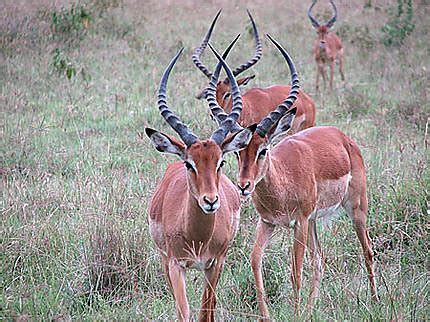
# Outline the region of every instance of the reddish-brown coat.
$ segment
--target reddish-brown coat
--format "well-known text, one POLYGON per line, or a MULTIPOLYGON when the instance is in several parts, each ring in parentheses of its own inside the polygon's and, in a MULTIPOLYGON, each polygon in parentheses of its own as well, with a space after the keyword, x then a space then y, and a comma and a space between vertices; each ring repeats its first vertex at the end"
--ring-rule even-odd
POLYGON ((373 298, 377 298, 373 267, 373 255, 366 227, 367 210, 366 181, 364 162, 358 147, 351 139, 335 127, 313 127, 290 136, 281 141, 272 149, 267 150, 265 156, 257 157, 261 151, 269 145, 268 138, 254 134, 247 148, 239 152, 239 185, 244 194, 252 193, 252 199, 260 218, 255 245, 251 256, 252 266, 256 282, 258 302, 262 316, 267 318, 269 314, 266 304, 261 269, 263 253, 275 226, 294 227, 294 243, 292 255, 292 281, 295 294, 296 308, 298 308, 305 245, 308 244, 314 271, 312 279, 311 291, 308 304, 312 306, 318 292, 322 268, 322 253, 316 233, 316 219, 331 208, 335 209, 339 205, 343 206, 352 220, 364 253, 373 298))
POLYGON ((334 32, 330 32, 328 27, 325 24, 317 28, 318 38, 314 44, 313 51, 314 57, 316 61, 317 65, 316 88, 317 92, 319 89, 319 79, 320 73, 323 78, 324 83, 324 87, 325 86, 327 78, 325 67, 326 64, 329 64, 330 68, 330 81, 329 79, 330 90, 333 89, 334 67, 337 59, 339 62, 339 72, 340 72, 342 81, 345 79, 344 74, 344 51, 342 43, 340 39, 334 32))
MULTIPOLYGON (((276 85, 265 88, 253 88, 242 94, 243 109, 238 122, 241 126, 245 127, 255 123, 259 123, 264 117, 272 111, 288 97, 291 87, 290 85, 276 85)), ((297 108, 296 117, 291 132, 292 134, 307 128, 315 126, 315 117, 316 111, 314 102, 304 91, 300 90, 297 99, 291 108, 295 107, 297 108)), ((221 98, 231 89, 224 84, 218 84, 217 91, 217 100, 220 106, 228 113, 230 113, 232 106, 232 101, 230 97, 226 102, 221 98)))

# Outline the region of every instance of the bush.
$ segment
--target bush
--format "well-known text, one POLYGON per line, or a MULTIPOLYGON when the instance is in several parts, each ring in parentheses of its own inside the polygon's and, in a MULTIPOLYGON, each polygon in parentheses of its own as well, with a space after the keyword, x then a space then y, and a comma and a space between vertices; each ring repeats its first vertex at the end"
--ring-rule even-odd
POLYGON ((59 48, 57 48, 53 50, 53 60, 52 64, 54 68, 59 75, 65 75, 70 81, 76 74, 76 68, 72 62, 67 58, 59 48))
POLYGON ((70 9, 63 8, 58 11, 52 12, 51 19, 51 29, 55 35, 66 38, 78 36, 78 38, 82 38, 84 35, 86 29, 88 29, 89 25, 92 20, 92 16, 83 6, 79 5, 73 5, 70 9))
POLYGON ((391 9, 391 20, 382 27, 382 31, 384 34, 383 42, 385 46, 399 46, 403 43, 404 39, 414 31, 415 27, 414 23, 412 22, 413 18, 413 9, 412 0, 397 0, 397 10, 391 9), (405 1, 407 7, 405 14, 403 7, 405 1))

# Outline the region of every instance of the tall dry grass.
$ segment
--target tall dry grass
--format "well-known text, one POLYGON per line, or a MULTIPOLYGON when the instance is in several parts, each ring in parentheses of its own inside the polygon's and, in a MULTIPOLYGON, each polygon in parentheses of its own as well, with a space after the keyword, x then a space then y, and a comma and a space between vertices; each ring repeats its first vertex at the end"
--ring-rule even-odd
MULTIPOLYGON (((142 135, 145 124, 172 133, 156 109, 156 91, 161 73, 178 48, 185 45, 186 52, 173 73, 168 91, 170 105, 200 136, 207 136, 214 127, 208 115, 206 104, 193 98, 208 82, 193 65, 190 58, 193 48, 198 45, 213 15, 221 6, 224 12, 213 36, 213 44, 221 51, 239 31, 243 36, 228 61, 232 65, 239 64, 253 55, 253 41, 245 11, 246 6, 253 12, 261 33, 270 33, 287 48, 296 62, 304 90, 311 94, 317 103, 317 123, 337 125, 358 143, 365 158, 370 206, 368 221, 377 256, 377 281, 382 303, 372 305, 358 242, 345 215, 341 216, 330 232, 321 232, 326 259, 320 299, 314 311, 303 313, 302 319, 329 320, 425 320, 428 316, 429 183, 428 154, 429 81, 428 6, 423 0, 415 3, 414 30, 401 46, 388 48, 383 45, 381 27, 390 19, 391 1, 370 1, 370 8, 359 1, 338 2, 339 18, 334 28, 344 40, 346 51, 346 85, 336 76, 334 93, 321 95, 314 92, 315 65, 310 51, 315 34, 306 16, 307 3, 288 3, 284 1, 212 1, 200 2, 92 0, 76 2, 90 14, 88 21, 80 19, 63 22, 59 29, 52 25, 53 13, 69 15, 72 4, 66 1, 7 1, 0 3, 0 103, 2 115, 0 119, 1 213, 0 315, 2 319, 60 320, 79 319, 174 319, 174 304, 163 277, 160 259, 150 239, 146 217, 148 201, 157 181, 172 158, 159 155, 142 135)), ((250 202, 244 204, 239 233, 231 248, 218 290, 217 318, 221 320, 255 319, 258 315, 252 275, 248 255, 253 244, 257 216, 250 202)), ((288 231, 280 231, 274 236, 264 261, 264 273, 272 317, 277 320, 291 320, 293 315, 289 277, 291 236, 288 231)), ((257 75, 253 87, 288 82, 289 76, 282 59, 266 40, 263 59, 249 72, 257 75)), ((197 317, 202 281, 200 274, 192 271, 188 291, 193 314, 197 317)), ((331 14, 321 0, 314 9, 322 19, 331 14)), ((225 169, 232 180, 236 175, 235 160, 229 159, 225 169)), ((214 66, 215 60, 208 52, 203 58, 208 66, 214 66)), ((307 292, 309 268, 305 266, 304 296, 307 292)))

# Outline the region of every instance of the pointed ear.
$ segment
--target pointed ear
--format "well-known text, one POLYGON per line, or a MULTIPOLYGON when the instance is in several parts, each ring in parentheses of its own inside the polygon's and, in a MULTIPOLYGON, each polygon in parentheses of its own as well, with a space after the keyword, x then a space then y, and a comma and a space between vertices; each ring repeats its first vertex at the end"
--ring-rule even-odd
POLYGON ((269 137, 269 141, 271 144, 277 142, 275 143, 279 142, 282 137, 287 134, 291 127, 295 117, 297 109, 298 108, 294 107, 289 110, 278 122, 274 131, 269 137))
POLYGON ((185 159, 185 152, 186 148, 183 143, 169 136, 150 128, 145 128, 145 132, 150 139, 152 144, 159 152, 172 154, 177 155, 182 159, 185 159))
POLYGON ((245 148, 249 143, 255 130, 256 130, 257 124, 254 124, 250 126, 241 130, 230 136, 225 139, 221 147, 223 154, 226 154, 232 152, 239 151, 245 148))
POLYGON ((205 99, 207 94, 207 90, 205 87, 205 89, 201 91, 201 92, 196 95, 196 98, 200 100, 203 99, 205 99))
POLYGON ((237 82, 239 86, 243 86, 248 84, 248 82, 255 78, 255 75, 252 75, 247 77, 241 78, 237 81, 237 82))

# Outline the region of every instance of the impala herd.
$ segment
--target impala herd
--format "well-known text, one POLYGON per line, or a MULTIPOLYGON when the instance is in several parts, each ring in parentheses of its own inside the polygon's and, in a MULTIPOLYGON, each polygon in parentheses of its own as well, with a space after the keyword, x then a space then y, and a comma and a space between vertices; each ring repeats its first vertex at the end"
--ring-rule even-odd
MULTIPOLYGON (((187 321, 191 318, 186 292, 185 273, 188 268, 200 269, 206 274, 199 321, 214 321, 216 300, 215 290, 223 267, 228 249, 236 234, 239 225, 241 197, 251 197, 259 217, 255 241, 251 256, 251 263, 254 276, 261 319, 269 319, 262 270, 263 253, 276 227, 292 228, 294 232, 291 277, 294 294, 294 312, 299 313, 301 279, 305 249, 309 250, 312 273, 308 306, 312 308, 318 295, 323 268, 323 253, 318 239, 316 223, 319 218, 328 219, 340 207, 344 208, 352 222, 364 254, 372 298, 378 300, 374 275, 372 247, 366 226, 368 203, 366 193, 366 177, 363 159, 357 144, 337 128, 330 126, 315 126, 315 102, 300 89, 298 75, 293 61, 285 49, 272 36, 266 35, 285 59, 291 74, 291 84, 275 85, 265 88, 252 88, 242 95, 238 86, 247 84, 255 75, 236 79, 237 76, 258 62, 262 56, 262 45, 254 19, 248 11, 256 43, 254 57, 232 71, 225 61, 239 36, 235 38, 221 56, 208 42, 221 12, 219 10, 200 46, 192 54, 192 61, 209 80, 208 86, 196 98, 206 98, 212 118, 219 124, 209 139, 200 140, 167 105, 167 84, 169 76, 183 49, 176 54, 163 74, 158 91, 158 106, 162 116, 181 139, 148 128, 144 130, 157 151, 176 155, 182 160, 169 165, 151 200, 149 210, 150 233, 161 255, 167 281, 174 295, 177 319, 187 321), (225 155, 234 152, 240 168, 236 185, 222 173, 225 155), (201 56, 208 45, 219 61, 212 73, 201 61, 201 56), (218 80, 223 68, 227 76, 224 80, 218 80)), ((335 4, 330 0, 335 15, 321 27, 311 13, 316 1, 309 8, 308 15, 319 36, 314 48, 318 68, 316 83, 317 89, 320 72, 326 81, 324 64, 328 62, 331 68, 330 89, 333 82, 333 70, 336 59, 340 60, 340 71, 343 80, 343 49, 339 37, 327 31, 336 22, 337 12, 335 4)))

